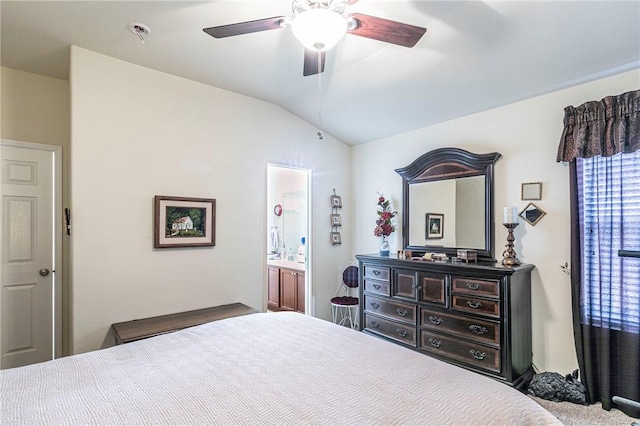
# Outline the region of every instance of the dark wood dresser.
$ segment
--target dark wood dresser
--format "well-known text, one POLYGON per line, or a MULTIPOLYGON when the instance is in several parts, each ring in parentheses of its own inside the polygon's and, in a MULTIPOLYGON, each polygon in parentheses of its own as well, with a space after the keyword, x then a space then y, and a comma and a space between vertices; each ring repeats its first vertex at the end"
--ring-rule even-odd
POLYGON ((507 267, 497 264, 451 263, 400 259, 375 255, 356 255, 360 268, 360 315, 363 332, 375 335, 445 361, 494 378, 519 389, 525 387, 533 375, 532 362, 531 284, 530 276, 534 265, 525 264, 517 267, 507 267))

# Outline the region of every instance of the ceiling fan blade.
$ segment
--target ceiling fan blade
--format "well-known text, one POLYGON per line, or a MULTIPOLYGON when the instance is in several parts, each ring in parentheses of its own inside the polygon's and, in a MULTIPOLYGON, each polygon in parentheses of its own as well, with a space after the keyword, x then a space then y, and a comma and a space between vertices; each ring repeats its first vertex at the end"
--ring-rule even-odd
POLYGON ((313 50, 305 49, 304 59, 303 76, 308 76, 313 75, 324 72, 326 53, 324 51, 319 53, 313 50), (318 64, 318 59, 320 56, 320 70, 318 64))
POLYGON ((245 34, 269 30, 283 28, 281 24, 286 17, 283 16, 274 17, 237 23, 213 27, 203 29, 204 32, 216 38, 221 38, 245 34))
POLYGON ((357 26, 353 30, 347 31, 351 34, 407 47, 413 47, 426 32, 426 28, 415 26, 381 18, 362 14, 355 13, 350 15, 356 20, 357 26))

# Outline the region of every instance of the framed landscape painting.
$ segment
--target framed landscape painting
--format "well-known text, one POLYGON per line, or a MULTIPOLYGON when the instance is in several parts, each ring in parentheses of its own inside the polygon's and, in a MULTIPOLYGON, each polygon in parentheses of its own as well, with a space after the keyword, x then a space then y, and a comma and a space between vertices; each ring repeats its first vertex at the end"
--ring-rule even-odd
POLYGON ((154 248, 202 247, 215 245, 215 213, 216 199, 159 196, 155 196, 154 201, 154 248))

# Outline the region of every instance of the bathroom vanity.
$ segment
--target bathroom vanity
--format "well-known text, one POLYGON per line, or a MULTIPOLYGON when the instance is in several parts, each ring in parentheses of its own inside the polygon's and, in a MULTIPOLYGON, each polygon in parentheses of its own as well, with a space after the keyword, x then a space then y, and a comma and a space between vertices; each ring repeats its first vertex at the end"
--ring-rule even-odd
POLYGON ((295 311, 305 313, 305 264, 293 261, 283 260, 268 260, 267 264, 268 278, 268 300, 267 309, 273 311, 295 311))

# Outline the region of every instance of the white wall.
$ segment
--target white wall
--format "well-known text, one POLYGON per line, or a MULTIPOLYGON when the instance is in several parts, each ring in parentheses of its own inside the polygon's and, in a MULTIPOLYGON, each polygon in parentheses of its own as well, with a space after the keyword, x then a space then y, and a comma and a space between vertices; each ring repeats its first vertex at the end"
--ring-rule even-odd
POLYGON ((456 179, 456 226, 455 231, 458 239, 455 246, 465 248, 473 248, 484 247, 485 234, 484 230, 485 216, 482 212, 478 212, 477 206, 483 206, 485 203, 484 195, 485 191, 484 187, 485 181, 482 177, 472 177, 468 178, 456 179))
MULTIPOLYGON (((564 107, 634 90, 640 88, 640 71, 635 70, 517 103, 393 137, 354 147, 351 160, 354 201, 354 253, 370 253, 378 251, 378 242, 372 233, 376 212, 376 188, 383 187, 387 196, 399 207, 402 197, 401 177, 392 170, 407 165, 423 153, 439 147, 457 147, 478 153, 499 152, 504 156, 495 166, 495 223, 501 223, 502 206, 515 205, 522 209, 529 203, 520 200, 521 182, 543 182, 543 197, 537 204, 548 213, 535 227, 522 223, 515 231, 517 255, 522 261, 536 265, 532 277, 533 317, 533 361, 540 370, 567 373, 577 368, 572 329, 570 287, 569 279, 558 266, 570 260, 569 222, 569 185, 568 166, 555 162, 557 148, 563 127, 564 107)), ((500 259, 506 239, 506 230, 499 225, 496 230, 496 257, 500 259)), ((395 232, 391 239, 391 251, 401 249, 401 235, 395 232)))
POLYGON ((266 176, 268 163, 312 169, 312 227, 310 255, 314 257, 312 275, 317 316, 330 319, 330 299, 336 287, 339 268, 351 251, 348 242, 339 247, 329 245, 329 196, 334 188, 349 188, 349 154, 348 146, 328 136, 321 141, 316 136, 317 129, 275 105, 121 61, 73 46, 71 51, 72 171, 72 194, 74 228, 72 237, 74 328, 73 351, 79 353, 112 344, 109 327, 114 322, 235 302, 241 302, 258 309, 266 309, 266 176), (152 202, 154 195, 209 197, 217 199, 215 248, 153 250, 152 202))
POLYGON ((1 134, 2 138, 69 147, 69 81, 56 79, 9 68, 1 67, 1 100, 2 104, 1 123, 1 134))
MULTIPOLYGON (((410 198, 417 201, 413 203, 411 211, 410 222, 410 228, 412 232, 409 239, 411 245, 426 245, 447 247, 456 245, 456 182, 453 180, 443 180, 428 183, 428 188, 424 185, 412 186, 410 198), (427 213, 442 214, 444 227, 442 234, 444 238, 432 239, 427 239, 426 229, 428 225, 426 222, 427 213), (428 196, 420 196, 423 194, 428 194, 428 196), (413 214, 415 212, 420 214, 413 214)), ((402 204, 398 203, 398 218, 401 218, 400 208, 402 204)))
MULTIPOLYGON (((70 115, 69 94, 69 81, 57 79, 0 66, 1 83, 0 98, 1 111, 0 120, 0 134, 1 138, 60 146, 62 147, 63 207, 69 207, 69 174, 70 115)), ((63 301, 62 312, 65 326, 62 331, 64 355, 69 352, 70 342, 68 324, 70 316, 68 277, 69 273, 69 241, 63 231, 63 223, 59 223, 63 238, 62 269, 63 301)), ((58 217, 63 217, 61 210, 58 217)))

